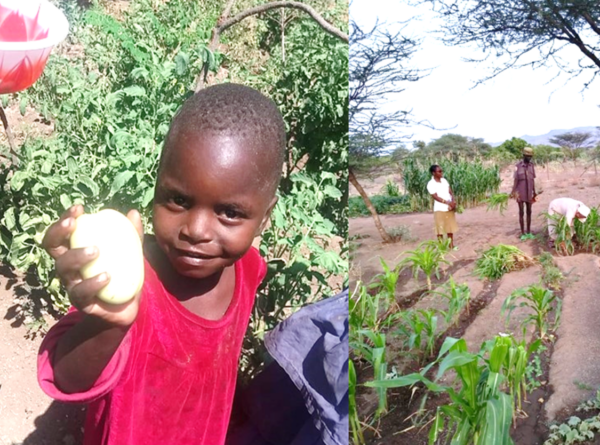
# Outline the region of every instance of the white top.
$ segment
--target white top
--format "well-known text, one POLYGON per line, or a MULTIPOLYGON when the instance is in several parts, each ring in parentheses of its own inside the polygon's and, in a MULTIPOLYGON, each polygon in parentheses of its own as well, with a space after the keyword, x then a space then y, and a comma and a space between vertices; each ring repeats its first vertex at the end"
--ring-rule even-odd
MULTIPOLYGON (((450 193, 450 188, 449 184, 445 178, 441 178, 440 182, 438 182, 433 178, 427 183, 427 191, 433 196, 435 193, 440 198, 446 201, 451 201, 452 197, 450 193)), ((449 206, 434 200, 434 204, 433 211, 436 212, 438 211, 445 212, 449 211, 449 206)))
POLYGON ((581 210, 581 213, 586 216, 589 210, 585 204, 581 202, 571 198, 557 198, 550 202, 549 207, 548 214, 550 215, 559 214, 565 216, 570 227, 573 228, 573 221, 578 210, 581 210))

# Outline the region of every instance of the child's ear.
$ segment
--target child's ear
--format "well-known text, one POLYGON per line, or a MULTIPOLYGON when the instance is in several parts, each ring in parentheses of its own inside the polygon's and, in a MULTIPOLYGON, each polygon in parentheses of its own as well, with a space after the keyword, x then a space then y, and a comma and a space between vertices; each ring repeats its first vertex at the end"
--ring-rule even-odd
POLYGON ((262 232, 266 226, 270 219, 271 214, 278 200, 278 196, 276 195, 275 195, 270 203, 268 208, 266 212, 255 236, 259 236, 262 232))

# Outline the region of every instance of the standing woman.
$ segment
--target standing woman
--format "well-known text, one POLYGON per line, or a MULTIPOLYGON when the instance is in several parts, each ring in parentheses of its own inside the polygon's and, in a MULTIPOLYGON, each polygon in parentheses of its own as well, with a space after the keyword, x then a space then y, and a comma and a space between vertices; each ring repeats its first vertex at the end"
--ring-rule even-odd
POLYGON ((457 232, 458 228, 455 217, 455 212, 456 204, 449 183, 443 176, 443 171, 439 165, 432 165, 429 170, 432 175, 432 179, 427 183, 427 189, 434 199, 434 219, 435 229, 438 239, 442 239, 445 233, 450 240, 450 248, 454 248, 453 234, 457 232))
POLYGON ((531 223, 532 205, 535 201, 536 196, 535 185, 535 178, 536 176, 534 166, 532 162, 533 150, 530 146, 523 149, 523 159, 516 164, 514 175, 514 183, 511 197, 515 198, 519 207, 519 219, 521 232, 521 236, 531 233, 531 223), (527 214, 527 231, 525 231, 524 220, 524 213, 525 207, 527 214))

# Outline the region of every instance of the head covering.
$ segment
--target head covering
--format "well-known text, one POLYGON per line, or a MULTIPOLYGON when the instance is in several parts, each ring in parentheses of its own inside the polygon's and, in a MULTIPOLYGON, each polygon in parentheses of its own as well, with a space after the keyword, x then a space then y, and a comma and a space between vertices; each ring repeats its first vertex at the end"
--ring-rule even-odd
POLYGON ((265 445, 269 444, 336 445, 348 445, 349 429, 349 388, 348 384, 349 374, 348 360, 349 354, 349 316, 348 312, 349 296, 347 288, 342 293, 305 306, 280 323, 264 337, 265 346, 273 361, 244 388, 235 391, 242 415, 238 425, 233 425, 228 433, 226 445, 265 445))
POLYGON ((584 216, 582 217, 584 218, 578 218, 583 224, 586 220, 590 212, 590 208, 583 204, 580 204, 579 209, 578 207, 577 212, 584 216))
POLYGON ((532 147, 531 147, 528 146, 523 149, 523 155, 532 156, 534 155, 534 152, 532 147))

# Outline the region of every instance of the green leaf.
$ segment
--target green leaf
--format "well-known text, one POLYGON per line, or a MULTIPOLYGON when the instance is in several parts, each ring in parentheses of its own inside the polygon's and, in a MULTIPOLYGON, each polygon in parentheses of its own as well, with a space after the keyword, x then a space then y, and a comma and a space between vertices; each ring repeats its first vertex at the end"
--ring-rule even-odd
POLYGON ((337 178, 335 174, 330 172, 324 171, 325 172, 321 172, 320 176, 322 180, 329 179, 335 181, 337 180, 337 178))
POLYGON ((285 214, 282 212, 276 207, 273 212, 272 216, 272 220, 277 228, 281 228, 281 229, 285 228, 286 224, 285 214))
POLYGON ((291 181, 295 182, 299 182, 308 185, 313 185, 315 184, 313 180, 307 175, 303 173, 298 172, 293 174, 290 177, 291 181))
POLYGON ((65 194, 62 194, 59 199, 60 199, 61 205, 62 205, 64 210, 65 210, 71 207, 72 206, 72 202, 69 196, 65 194))
POLYGON ((46 159, 42 165, 41 169, 42 173, 47 174, 49 174, 52 170, 54 163, 51 159, 46 159))
POLYGON ((78 166, 76 161, 73 157, 69 157, 68 159, 67 157, 67 167, 69 174, 69 178, 74 178, 78 171, 78 166))
POLYGON ((110 196, 112 196, 120 190, 121 190, 126 183, 135 175, 135 171, 123 171, 116 175, 116 176, 112 183, 110 192, 110 196))
POLYGON ((128 96, 133 97, 145 96, 146 95, 146 91, 143 87, 135 85, 122 89, 122 91, 128 96))
POLYGON ((440 433, 444 431, 444 420, 442 414, 442 412, 438 409, 436 413, 436 416, 433 423, 429 433, 429 440, 428 445, 434 445, 437 440, 440 433))
POLYGON ((326 185, 323 190, 325 194, 326 195, 332 198, 337 199, 342 197, 343 196, 342 192, 338 189, 330 185, 326 185))
POLYGON ((77 185, 78 189, 87 196, 92 197, 98 196, 100 192, 99 186, 90 178, 86 176, 81 176, 77 185))
POLYGON ((189 59, 190 61, 189 55, 184 52, 179 52, 175 58, 175 66, 176 66, 175 70, 177 75, 181 76, 187 72, 189 64, 189 59))
POLYGON ((337 272, 342 261, 339 255, 335 251, 329 250, 331 251, 326 251, 318 257, 318 261, 319 265, 329 271, 337 272))
POLYGON ((448 369, 461 367, 462 366, 477 361, 477 356, 473 354, 466 352, 452 351, 441 361, 436 379, 437 381, 448 369))
POLYGON ((507 445, 513 443, 510 437, 510 429, 512 418, 512 400, 508 394, 500 393, 499 399, 488 400, 486 407, 486 421, 485 434, 479 443, 482 445, 507 445))
POLYGON ((21 97, 19 109, 20 109, 20 114, 23 116, 25 116, 26 112, 26 108, 28 103, 28 100, 26 96, 22 96, 24 97, 21 97))
POLYGON ((385 388, 397 388, 407 386, 411 386, 418 382, 422 382, 425 378, 418 373, 415 373, 393 379, 381 380, 370 381, 363 384, 368 387, 385 388))
POLYGON ((154 197, 154 191, 155 191, 153 187, 149 187, 145 190, 141 203, 142 207, 144 207, 148 206, 154 197))
POLYGON ((15 208, 11 206, 4 214, 4 219, 3 217, 5 227, 10 231, 14 231, 12 230, 15 229, 16 225, 15 208))
POLYGON ((468 441, 470 436, 471 430, 472 428, 468 418, 464 418, 459 424, 456 432, 452 439, 451 445, 470 445, 468 441))
POLYGON ((425 384, 429 390, 436 392, 442 392, 446 391, 446 388, 442 386, 432 382, 418 373, 414 373, 394 379, 378 380, 367 382, 363 385, 368 387, 383 388, 395 388, 414 385, 416 383, 421 382, 425 384))
POLYGON ((17 191, 21 190, 25 183, 28 178, 29 180, 29 174, 28 172, 20 171, 16 171, 10 181, 10 185, 12 190, 17 191))
POLYGON ((148 77, 149 73, 147 69, 142 67, 137 67, 131 71, 130 75, 132 79, 137 79, 141 77, 146 79, 148 77))

